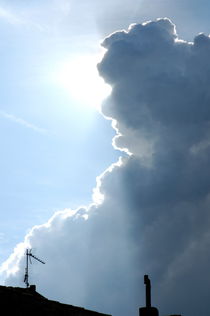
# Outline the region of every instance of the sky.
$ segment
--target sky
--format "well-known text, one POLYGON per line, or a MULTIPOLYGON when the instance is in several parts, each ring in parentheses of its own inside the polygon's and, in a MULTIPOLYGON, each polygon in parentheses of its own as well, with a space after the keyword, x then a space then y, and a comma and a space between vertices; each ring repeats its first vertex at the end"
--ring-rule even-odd
POLYGON ((110 314, 114 316, 137 315, 139 306, 144 305, 143 274, 149 274, 152 280, 153 304, 159 308, 160 315, 179 314, 194 316, 208 314, 210 310, 208 295, 210 280, 208 271, 210 234, 209 229, 210 220, 209 211, 210 188, 209 159, 210 129, 209 91, 210 77, 210 38, 209 5, 207 1, 172 0, 76 1, 64 0, 38 1, 0 1, 1 74, 0 127, 1 160, 0 167, 1 216, 0 227, 0 282, 5 285, 24 286, 25 248, 32 248, 33 253, 45 261, 46 266, 34 261, 30 268, 29 283, 37 285, 37 291, 48 298, 110 314))

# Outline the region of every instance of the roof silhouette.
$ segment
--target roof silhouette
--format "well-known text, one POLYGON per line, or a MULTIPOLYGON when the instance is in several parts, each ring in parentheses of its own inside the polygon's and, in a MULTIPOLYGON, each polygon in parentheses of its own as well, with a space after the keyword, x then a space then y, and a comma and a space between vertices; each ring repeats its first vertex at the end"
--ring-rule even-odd
POLYGON ((75 316, 108 316, 105 314, 99 313, 95 311, 90 310, 80 307, 61 303, 53 300, 49 300, 37 292, 35 285, 31 285, 30 287, 26 288, 12 287, 0 286, 1 309, 4 313, 9 315, 11 314, 23 316, 27 315, 28 316, 41 316, 75 316))

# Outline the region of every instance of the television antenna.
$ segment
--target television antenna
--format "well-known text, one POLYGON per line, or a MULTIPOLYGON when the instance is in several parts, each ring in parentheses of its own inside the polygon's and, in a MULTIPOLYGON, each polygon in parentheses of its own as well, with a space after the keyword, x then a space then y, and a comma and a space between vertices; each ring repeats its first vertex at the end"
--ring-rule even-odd
POLYGON ((31 253, 33 251, 30 249, 26 249, 26 266, 25 270, 24 283, 25 283, 27 288, 29 287, 29 261, 31 265, 32 263, 31 257, 32 258, 33 258, 43 264, 45 264, 45 262, 44 262, 35 256, 31 253))

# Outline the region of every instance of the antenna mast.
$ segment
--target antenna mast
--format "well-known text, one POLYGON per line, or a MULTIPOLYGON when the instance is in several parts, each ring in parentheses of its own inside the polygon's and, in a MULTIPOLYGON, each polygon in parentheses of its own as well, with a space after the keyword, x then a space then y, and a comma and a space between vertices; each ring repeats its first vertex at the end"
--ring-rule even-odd
POLYGON ((24 283, 25 283, 27 288, 29 287, 29 261, 32 265, 31 257, 43 264, 45 264, 45 262, 44 262, 35 256, 30 252, 33 250, 26 249, 26 266, 25 270, 24 283))

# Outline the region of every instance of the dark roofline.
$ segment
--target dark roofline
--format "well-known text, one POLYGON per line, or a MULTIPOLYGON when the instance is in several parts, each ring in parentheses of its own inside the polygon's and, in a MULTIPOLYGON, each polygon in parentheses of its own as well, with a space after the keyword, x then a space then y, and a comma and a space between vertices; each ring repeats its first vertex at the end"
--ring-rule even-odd
POLYGON ((35 303, 36 302, 42 302, 49 305, 70 310, 74 311, 83 312, 87 314, 96 315, 107 316, 111 316, 110 314, 106 314, 91 310, 86 309, 82 307, 72 305, 52 300, 47 299, 47 298, 40 294, 36 291, 36 287, 33 285, 27 288, 14 287, 8 286, 1 286, 0 284, 0 296, 2 296, 2 294, 6 294, 7 296, 11 296, 11 300, 13 296, 17 296, 17 295, 25 299, 33 299, 35 303))

